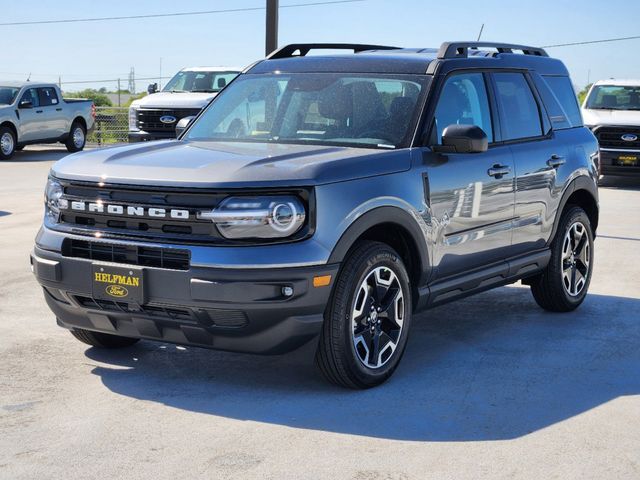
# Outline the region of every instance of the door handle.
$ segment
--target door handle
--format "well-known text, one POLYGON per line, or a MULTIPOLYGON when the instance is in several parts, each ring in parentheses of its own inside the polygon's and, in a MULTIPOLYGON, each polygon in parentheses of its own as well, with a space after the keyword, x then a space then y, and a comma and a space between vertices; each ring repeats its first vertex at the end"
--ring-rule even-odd
POLYGON ((35 114, 36 113, 39 114, 44 112, 42 111, 44 110, 36 110, 35 114))
POLYGON ((511 172, 511 168, 508 166, 497 164, 496 164, 492 166, 494 167, 489 168, 487 172, 488 175, 494 177, 498 179, 503 178, 501 177, 508 174, 511 172))
POLYGON ((57 110, 58 112, 64 110, 61 108, 56 108, 56 112, 57 110))
POLYGON ((555 154, 553 155, 552 155, 550 159, 547 160, 547 165, 555 169, 559 167, 565 163, 566 161, 564 157, 555 154))

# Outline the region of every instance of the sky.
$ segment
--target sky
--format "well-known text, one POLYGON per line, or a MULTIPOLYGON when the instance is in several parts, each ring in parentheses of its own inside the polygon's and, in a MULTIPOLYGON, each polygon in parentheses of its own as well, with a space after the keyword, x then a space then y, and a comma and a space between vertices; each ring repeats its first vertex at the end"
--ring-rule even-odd
MULTIPOLYGON (((70 91, 88 87, 116 89, 116 81, 81 84, 71 82, 121 78, 124 89, 131 66, 138 78, 170 76, 183 67, 205 65, 245 66, 264 56, 265 14, 263 10, 192 16, 46 25, 0 26, 0 37, 4 52, 0 72, 0 79, 23 80, 30 74, 32 80, 57 81, 61 77, 64 89, 70 91)), ((485 0, 428 1, 424 0, 366 0, 361 2, 280 9, 279 45, 297 42, 345 42, 383 44, 410 47, 437 47, 446 40, 475 40, 484 22, 483 40, 527 44, 539 46, 616 37, 640 35, 640 2, 636 0, 608 0, 604 10, 602 1, 588 0, 577 1, 539 0, 533 2, 485 0)), ((165 13, 265 6, 264 0, 105 1, 75 0, 42 1, 24 0, 18 4, 10 0, 0 0, 3 12, 0 23, 10 22, 165 13)), ((575 85, 581 87, 592 81, 609 78, 640 78, 639 39, 621 42, 547 49, 550 55, 562 59, 568 67, 575 85)), ((281 6, 312 2, 318 0, 280 0, 281 6)), ((136 91, 144 91, 150 80, 137 80, 136 91)))

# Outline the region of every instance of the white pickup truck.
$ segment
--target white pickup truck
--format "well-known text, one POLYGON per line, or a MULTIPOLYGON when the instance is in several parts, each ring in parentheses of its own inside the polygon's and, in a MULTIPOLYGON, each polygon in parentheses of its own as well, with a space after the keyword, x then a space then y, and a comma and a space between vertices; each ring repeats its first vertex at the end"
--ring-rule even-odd
POLYGON ((76 99, 64 99, 57 85, 48 83, 22 82, 0 82, 0 160, 8 160, 16 150, 21 150, 27 145, 37 143, 53 143, 60 142, 66 145, 68 152, 76 152, 82 150, 85 145, 87 132, 93 128, 95 113, 94 103, 90 100, 76 99))
POLYGON ((582 108, 582 113, 585 125, 591 129, 599 141, 600 149, 600 174, 605 175, 640 176, 640 80, 617 80, 611 79, 596 82, 589 91, 582 108))
POLYGON ((129 112, 129 142, 134 142, 176 138, 176 125, 183 118, 197 115, 217 94, 223 88, 241 72, 242 68, 232 67, 192 67, 180 70, 165 86, 161 92, 156 92, 157 84, 149 85, 149 95, 132 103, 129 112))

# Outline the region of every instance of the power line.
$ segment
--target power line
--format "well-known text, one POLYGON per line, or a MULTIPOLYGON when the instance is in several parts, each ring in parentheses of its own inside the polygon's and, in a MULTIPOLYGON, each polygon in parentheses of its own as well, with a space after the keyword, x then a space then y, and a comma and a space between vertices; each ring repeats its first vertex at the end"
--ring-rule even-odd
POLYGON ((567 43, 562 44, 546 45, 541 48, 551 48, 558 47, 573 46, 602 43, 632 40, 640 39, 640 36, 631 36, 629 37, 625 37, 613 38, 597 40, 586 41, 567 43))
MULTIPOLYGON (((8 22, 0 23, 0 26, 15 26, 47 24, 74 23, 89 22, 111 21, 137 19, 156 18, 183 16, 187 16, 206 15, 222 13, 231 13, 257 11, 265 10, 265 7, 244 7, 246 8, 225 9, 202 11, 165 13, 161 14, 153 14, 106 17, 47 20, 16 22, 8 22)), ((363 2, 369 0, 333 0, 331 1, 320 1, 308 3, 280 5, 280 8, 292 8, 313 6, 363 2)))

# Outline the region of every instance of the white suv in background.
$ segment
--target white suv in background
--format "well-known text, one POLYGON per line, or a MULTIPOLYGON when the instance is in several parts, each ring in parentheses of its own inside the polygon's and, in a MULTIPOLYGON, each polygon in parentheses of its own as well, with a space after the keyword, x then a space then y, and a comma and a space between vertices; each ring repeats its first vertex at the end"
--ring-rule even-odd
POLYGON ((611 79, 596 82, 589 91, 582 107, 582 113, 585 125, 589 126, 599 141, 600 147, 600 174, 608 175, 640 176, 640 80, 617 80, 611 79))
POLYGON ((132 103, 129 112, 129 142, 135 142, 151 140, 176 138, 175 128, 178 121, 185 117, 197 115, 217 94, 223 88, 240 73, 241 69, 234 67, 192 67, 180 70, 165 86, 161 92, 157 92, 157 84, 149 84, 149 95, 132 103))

